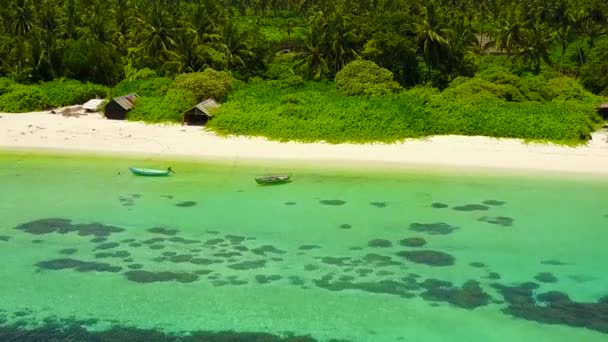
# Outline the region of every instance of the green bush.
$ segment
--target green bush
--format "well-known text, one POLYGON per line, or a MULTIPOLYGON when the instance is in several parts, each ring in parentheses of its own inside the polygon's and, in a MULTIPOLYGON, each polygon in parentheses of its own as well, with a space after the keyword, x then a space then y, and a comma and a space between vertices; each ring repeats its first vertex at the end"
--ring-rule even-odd
POLYGON ((109 44, 104 44, 95 40, 89 39, 80 39, 76 40, 68 40, 63 51, 62 60, 64 68, 64 76, 75 79, 108 85, 114 84, 123 78, 124 74, 124 69, 121 63, 120 57, 116 50, 109 44))
POLYGON ((555 100, 545 102, 524 100, 517 102, 505 100, 509 90, 518 94, 519 90, 512 84, 498 85, 479 78, 459 80, 456 85, 441 93, 436 88, 418 87, 404 92, 373 97, 346 96, 338 93, 334 84, 328 83, 307 82, 300 88, 282 88, 279 81, 257 80, 235 90, 208 126, 221 134, 237 134, 266 137, 277 140, 326 141, 331 143, 354 142, 394 142, 402 139, 444 134, 479 135, 553 141, 568 144, 578 144, 586 142, 591 133, 597 126, 598 117, 593 108, 597 101, 555 100))
POLYGON ((50 82, 33 85, 27 85, 15 84, 4 89, 10 89, 0 96, 0 110, 7 112, 23 112, 36 111, 77 104, 81 104, 92 98, 106 96, 107 90, 104 86, 88 83, 84 83, 74 80, 58 79, 50 82))
POLYGON ((388 70, 380 67, 371 61, 361 60, 356 60, 346 65, 341 71, 336 74, 335 81, 338 92, 344 95, 352 96, 359 95, 378 96, 399 91, 401 88, 399 84, 393 80, 393 74, 388 70))
POLYGON ((132 111, 129 112, 127 118, 133 121, 143 121, 152 123, 165 122, 173 122, 177 123, 182 121, 182 114, 197 103, 196 99, 188 92, 177 89, 171 89, 163 96, 143 96, 139 97, 132 111))
POLYGON ((208 68, 202 72, 183 74, 180 75, 175 78, 175 87, 192 93, 198 101, 209 98, 212 98, 218 101, 224 101, 233 86, 230 76, 225 72, 208 68))
POLYGON ((10 91, 11 91, 15 84, 16 83, 7 78, 0 78, 0 95, 4 94, 10 91))
POLYGON ((152 78, 128 80, 124 80, 117 84, 110 92, 109 97, 112 98, 135 92, 141 97, 152 97, 164 95, 173 81, 169 78, 163 77, 155 77, 157 78, 152 78))

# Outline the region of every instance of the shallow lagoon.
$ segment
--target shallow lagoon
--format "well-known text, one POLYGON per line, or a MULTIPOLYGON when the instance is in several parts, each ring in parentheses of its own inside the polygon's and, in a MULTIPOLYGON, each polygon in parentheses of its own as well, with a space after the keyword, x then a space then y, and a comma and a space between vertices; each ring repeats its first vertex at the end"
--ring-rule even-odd
MULTIPOLYGON (((121 158, 12 154, 0 156, 0 254, 3 264, 0 268, 0 337, 32 336, 31 330, 44 337, 76 325, 86 328, 69 332, 82 338, 170 340, 176 336, 207 341, 343 340, 350 341, 510 341, 535 339, 541 341, 604 341, 608 332, 608 278, 605 265, 608 255, 608 205, 604 204, 608 183, 590 178, 562 176, 542 177, 423 170, 365 171, 274 165, 273 171, 294 170, 294 183, 278 186, 258 186, 252 176, 269 168, 257 164, 171 162, 178 175, 166 178, 133 177, 127 170, 133 160, 121 158)), ((154 160, 141 160, 138 165, 164 167, 154 160)))

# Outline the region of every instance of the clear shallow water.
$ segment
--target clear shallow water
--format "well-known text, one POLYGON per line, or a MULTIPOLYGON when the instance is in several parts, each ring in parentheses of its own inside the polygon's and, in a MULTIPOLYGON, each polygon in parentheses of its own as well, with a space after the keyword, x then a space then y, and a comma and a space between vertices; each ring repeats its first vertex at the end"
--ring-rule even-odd
MULTIPOLYGON (((257 186, 251 177, 266 167, 235 164, 171 163, 178 175, 167 178, 134 177, 126 171, 133 161, 121 159, 4 154, 0 156, 0 280, 0 336, 15 336, 33 328, 44 337, 76 323, 91 332, 75 331, 83 339, 99 337, 127 340, 137 336, 150 340, 168 339, 169 334, 198 334, 199 340, 227 341, 254 340, 243 332, 268 333, 263 340, 277 340, 290 334, 311 338, 290 340, 409 341, 604 341, 608 332, 608 275, 606 271, 608 232, 607 182, 590 179, 456 175, 410 171, 393 172, 295 169, 294 183, 267 187, 257 186)), ((137 165, 163 167, 154 161, 140 161, 137 165)))

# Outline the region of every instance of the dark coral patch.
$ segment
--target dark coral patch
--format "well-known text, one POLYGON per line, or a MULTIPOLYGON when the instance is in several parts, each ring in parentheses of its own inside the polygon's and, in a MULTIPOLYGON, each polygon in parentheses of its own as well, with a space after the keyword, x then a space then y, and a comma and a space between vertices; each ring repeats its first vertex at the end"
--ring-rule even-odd
POLYGON ((130 243, 129 246, 131 247, 135 247, 135 248, 143 246, 142 245, 141 243, 133 242, 134 243, 130 243))
POLYGON ((176 236, 175 236, 168 239, 166 240, 168 241, 176 243, 187 244, 194 244, 199 243, 202 241, 196 240, 184 239, 184 238, 176 236))
POLYGON ((323 263, 331 265, 344 266, 349 264, 350 257, 323 257, 321 258, 320 258, 323 263))
POLYGON ((489 207, 485 205, 477 204, 465 204, 467 205, 457 206, 452 208, 453 210, 460 211, 485 211, 489 209, 489 207))
POLYGON ((179 232, 177 229, 173 229, 161 227, 154 227, 147 230, 147 231, 151 233, 158 234, 173 236, 177 234, 179 232))
POLYGON ((281 250, 271 245, 264 245, 253 249, 251 249, 251 252, 257 255, 266 256, 266 253, 279 254, 284 254, 287 252, 282 250, 281 250))
POLYGON ((502 216, 492 217, 482 216, 478 221, 506 227, 509 227, 513 225, 514 219, 509 217, 502 216))
POLYGON ((545 283, 554 283, 558 281, 557 277, 555 277, 552 273, 548 272, 539 272, 534 278, 539 281, 545 283))
POLYGON ((229 258, 242 256, 242 254, 238 252, 220 252, 213 254, 213 256, 223 258, 229 258))
POLYGON ((397 255, 404 257, 410 261, 416 263, 423 264, 431 266, 439 267, 444 266, 450 266, 454 264, 455 258, 451 255, 443 252, 430 250, 417 250, 415 251, 402 251, 397 253, 397 255))
POLYGON ((343 224, 342 224, 338 227, 341 229, 351 229, 352 227, 352 225, 350 224, 345 223, 343 224))
POLYGON ((176 256, 177 254, 176 252, 168 251, 167 252, 163 252, 162 255, 168 257, 176 256))
POLYGON ((307 271, 311 271, 318 270, 319 268, 319 266, 310 264, 308 264, 304 266, 304 270, 307 271))
POLYGON ((5 241, 5 242, 9 240, 11 238, 8 236, 0 235, 0 241, 5 241))
POLYGON ((471 267, 478 268, 483 268, 487 266, 484 263, 480 262, 472 262, 469 264, 471 267))
POLYGON ((192 258, 192 259, 188 261, 193 264, 200 265, 209 265, 219 263, 223 262, 221 260, 217 260, 205 258, 192 258))
POLYGON ((417 237, 412 237, 414 238, 406 238, 399 241, 399 244, 403 246, 410 247, 421 247, 425 245, 427 243, 425 239, 417 237))
POLYGON ((294 276, 289 276, 288 278, 291 285, 298 286, 304 285, 305 283, 304 279, 300 278, 302 277, 294 276))
POLYGON ((373 253, 370 253, 365 255, 362 259, 362 260, 366 265, 378 267, 397 266, 402 265, 402 263, 393 260, 390 256, 377 254, 373 253))
POLYGON ((67 219, 55 218, 47 218, 33 221, 19 225, 15 229, 24 231, 28 233, 38 235, 47 234, 55 232, 63 233, 64 234, 73 231, 72 228, 71 220, 67 219))
POLYGON ((126 266, 130 269, 137 270, 143 268, 143 265, 139 264, 131 264, 126 266))
POLYGON ((35 239, 31 241, 33 244, 39 244, 43 242, 44 242, 44 240, 36 239, 35 239))
POLYGON ((489 279, 493 280, 497 280, 501 279, 501 277, 499 273, 495 272, 489 272, 486 278, 489 279))
POLYGON ((95 243, 101 243, 106 241, 108 239, 105 237, 98 237, 91 239, 90 242, 95 243))
POLYGON ((69 255, 75 254, 77 251, 77 249, 75 248, 66 248, 68 249, 63 249, 59 251, 60 254, 69 255))
POLYGON ((567 264, 563 262, 558 260, 552 259, 548 260, 545 260, 541 261, 541 264, 546 265, 553 265, 558 266, 565 265, 567 264))
POLYGON ((175 206, 180 207, 192 207, 196 205, 197 203, 193 201, 185 201, 183 202, 182 202, 175 204, 175 206))
POLYGON ((107 243, 103 243, 98 245, 95 249, 96 250, 100 250, 111 249, 119 246, 121 244, 114 242, 111 242, 107 243))
POLYGON ((128 280, 140 283, 150 283, 159 282, 176 281, 184 283, 190 283, 195 281, 199 278, 196 274, 186 273, 162 272, 152 272, 141 270, 132 270, 124 273, 124 274, 128 280))
POLYGON ((533 283, 524 283, 517 286, 507 286, 499 284, 491 285, 498 290, 503 296, 508 305, 503 312, 514 317, 549 324, 557 324, 575 327, 583 327, 604 333, 608 333, 608 302, 601 299, 596 302, 574 302, 567 295, 562 293, 550 292, 541 294, 534 298, 534 290, 538 287, 533 283))
POLYGON ((321 247, 322 246, 314 245, 302 245, 297 249, 302 250, 307 250, 320 249, 321 247))
POLYGON ((52 270, 73 269, 79 272, 118 272, 122 270, 122 268, 117 266, 113 266, 107 263, 89 262, 68 258, 61 259, 56 259, 44 261, 40 262, 36 264, 39 268, 44 269, 52 270))
POLYGON ((195 274, 200 275, 207 275, 212 273, 214 271, 206 269, 205 269, 202 269, 194 271, 195 274))
POLYGON ((369 247, 378 248, 387 248, 392 247, 392 242, 388 240, 384 239, 376 239, 369 241, 368 244, 369 247))
POLYGON ((328 274, 319 279, 313 280, 314 284, 318 287, 333 291, 358 290, 373 293, 379 293, 395 295, 406 298, 410 298, 415 295, 410 291, 419 288, 416 286, 412 286, 403 282, 392 280, 383 280, 375 282, 356 282, 343 280, 350 278, 332 279, 334 278, 332 274, 328 274))
POLYGON ((431 207, 434 208, 439 209, 443 209, 448 207, 448 205, 443 203, 437 202, 435 202, 431 204, 431 207))
POLYGON ((492 200, 486 200, 482 202, 483 204, 493 206, 501 206, 505 204, 505 202, 504 201, 492 200))
POLYGON ((257 260, 253 261, 246 261, 238 263, 228 265, 228 269, 229 268, 236 270, 245 270, 261 268, 265 267, 266 263, 266 260, 257 260))
POLYGON ((117 251, 115 252, 103 252, 97 253, 95 254, 95 258, 126 258, 130 256, 130 253, 126 251, 117 251))
POLYGON ((217 239, 212 239, 205 241, 205 245, 209 245, 210 246, 219 244, 225 241, 224 239, 220 238, 215 238, 217 239))
POLYGON ((438 222, 436 223, 430 223, 426 224, 422 223, 411 223, 409 229, 416 232, 422 232, 427 233, 433 235, 445 235, 451 233, 459 227, 452 226, 446 223, 442 222, 438 222))
POLYGON ((426 291, 421 294, 422 298, 429 301, 442 302, 446 302, 462 308, 471 310, 488 304, 491 298, 488 294, 483 291, 477 281, 471 280, 465 282, 461 288, 455 287, 449 282, 442 281, 431 279, 426 279, 421 285, 426 291))
POLYGON ((288 206, 292 206, 296 205, 296 202, 285 202, 284 204, 288 206))
POLYGON ((370 205, 378 208, 383 208, 387 207, 388 203, 386 202, 370 202, 370 205))
POLYGON ((236 245, 237 245, 245 241, 247 237, 235 235, 225 235, 225 237, 231 244, 236 245))
POLYGON ((182 255, 176 255, 169 258, 169 261, 176 263, 188 262, 192 260, 193 256, 189 254, 184 254, 182 255))
POLYGON ((163 249, 167 246, 163 245, 151 245, 149 248, 153 250, 158 250, 163 249))
POLYGON ((346 201, 340 200, 319 200, 320 204, 324 205, 333 206, 341 206, 346 204, 346 201))
POLYGON ((264 275, 256 275, 255 277, 256 281, 260 284, 266 284, 271 282, 280 280, 282 277, 279 275, 272 275, 268 276, 264 275))

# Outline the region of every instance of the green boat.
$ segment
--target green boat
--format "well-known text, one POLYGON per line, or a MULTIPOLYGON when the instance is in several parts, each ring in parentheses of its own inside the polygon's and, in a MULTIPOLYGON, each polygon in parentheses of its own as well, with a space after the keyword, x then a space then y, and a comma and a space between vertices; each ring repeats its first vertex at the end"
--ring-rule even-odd
POLYGON ((171 173, 176 173, 170 168, 172 167, 168 167, 166 170, 152 169, 144 168, 130 167, 129 169, 134 175, 147 176, 167 176, 171 173))
POLYGON ((267 175, 263 175, 255 177, 255 181, 259 184, 277 184, 286 183, 290 182, 291 175, 289 174, 271 174, 267 175))

